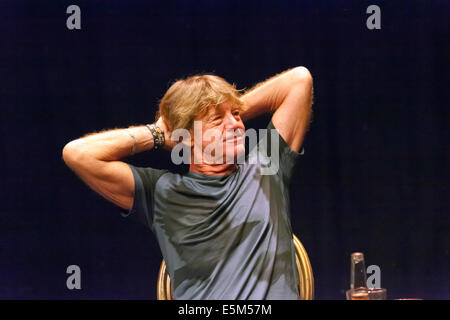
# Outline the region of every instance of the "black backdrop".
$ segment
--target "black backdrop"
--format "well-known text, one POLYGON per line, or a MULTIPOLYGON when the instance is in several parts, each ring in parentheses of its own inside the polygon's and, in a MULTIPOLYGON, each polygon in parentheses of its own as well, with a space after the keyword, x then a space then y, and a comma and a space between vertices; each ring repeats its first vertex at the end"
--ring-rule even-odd
MULTIPOLYGON (((355 251, 364 251, 367 265, 375 264, 381 267, 381 285, 387 288, 389 297, 449 298, 449 124, 450 3, 446 1, 88 1, 0 1, 1 195, 0 220, 0 298, 126 299, 153 299, 161 255, 152 232, 120 217, 119 210, 88 189, 63 163, 60 152, 66 143, 89 132, 146 123, 153 120, 158 101, 174 79, 201 72, 213 72, 244 89, 284 70, 301 64, 308 67, 314 77, 315 93, 314 118, 305 142, 305 154, 295 174, 291 198, 293 228, 308 251, 315 277, 316 299, 344 299, 344 292, 349 286, 349 254, 355 251), (82 290, 66 289, 66 267, 73 264, 79 265, 82 273, 82 290), (381 7, 381 30, 368 30, 366 8, 373 3, 381 7), (81 30, 68 30, 66 9, 72 3, 81 7, 81 30)), ((125 161, 142 166, 167 167, 169 155, 157 152, 140 154, 125 161)), ((269 118, 265 117, 249 122, 248 127, 264 128, 269 118)))

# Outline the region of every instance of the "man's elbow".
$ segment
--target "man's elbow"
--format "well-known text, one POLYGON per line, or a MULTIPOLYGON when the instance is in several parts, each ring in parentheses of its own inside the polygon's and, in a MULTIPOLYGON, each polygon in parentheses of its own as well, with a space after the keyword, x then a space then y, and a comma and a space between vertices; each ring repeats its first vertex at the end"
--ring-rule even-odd
POLYGON ((65 145, 62 151, 62 158, 66 165, 72 168, 74 166, 78 163, 81 162, 82 154, 83 154, 76 142, 77 141, 71 141, 65 145))
POLYGON ((312 86, 313 80, 312 76, 310 72, 307 68, 303 66, 298 66, 300 67, 296 67, 291 70, 292 74, 292 79, 293 83, 297 84, 306 85, 312 86))

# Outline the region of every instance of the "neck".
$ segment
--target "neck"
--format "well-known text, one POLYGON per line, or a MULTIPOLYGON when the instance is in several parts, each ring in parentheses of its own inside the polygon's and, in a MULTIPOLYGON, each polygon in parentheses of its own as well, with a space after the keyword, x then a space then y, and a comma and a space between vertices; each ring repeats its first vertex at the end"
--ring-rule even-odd
POLYGON ((189 170, 190 172, 194 172, 206 175, 225 175, 230 174, 237 170, 237 165, 235 164, 225 164, 197 164, 191 163, 190 166, 189 170))

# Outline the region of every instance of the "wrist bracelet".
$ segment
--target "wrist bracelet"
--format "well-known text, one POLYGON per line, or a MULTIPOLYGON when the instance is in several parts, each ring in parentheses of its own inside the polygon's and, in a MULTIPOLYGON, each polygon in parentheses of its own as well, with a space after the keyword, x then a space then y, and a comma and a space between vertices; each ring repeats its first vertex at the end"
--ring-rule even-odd
POLYGON ((164 132, 157 126, 153 124, 147 124, 146 126, 149 130, 153 136, 154 146, 155 149, 157 149, 163 146, 165 142, 164 132))
POLYGON ((125 131, 129 134, 133 141, 133 143, 131 155, 134 155, 136 152, 136 139, 134 135, 128 130, 125 131))

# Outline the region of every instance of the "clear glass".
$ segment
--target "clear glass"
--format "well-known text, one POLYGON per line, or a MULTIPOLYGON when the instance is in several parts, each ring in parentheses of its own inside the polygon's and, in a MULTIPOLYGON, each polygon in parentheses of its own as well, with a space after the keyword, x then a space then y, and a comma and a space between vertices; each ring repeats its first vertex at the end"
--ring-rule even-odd
POLYGON ((364 257, 363 253, 356 252, 351 254, 351 280, 350 289, 365 288, 367 289, 366 284, 366 273, 364 257))
POLYGON ((369 290, 366 288, 361 287, 359 288, 347 290, 346 295, 347 300, 370 300, 369 294, 369 290))
POLYGON ((387 300, 387 293, 385 288, 372 288, 368 290, 369 298, 371 300, 387 300))
POLYGON ((351 254, 351 259, 350 282, 350 290, 347 290, 346 295, 347 300, 369 300, 369 294, 368 290, 366 286, 366 273, 364 257, 363 253, 357 252, 351 254))

